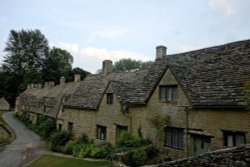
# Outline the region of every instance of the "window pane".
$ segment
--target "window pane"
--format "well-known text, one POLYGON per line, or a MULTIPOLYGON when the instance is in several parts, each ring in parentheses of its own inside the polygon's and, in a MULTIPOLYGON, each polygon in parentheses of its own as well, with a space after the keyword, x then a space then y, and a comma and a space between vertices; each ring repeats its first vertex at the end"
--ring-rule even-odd
POLYGON ((229 134, 227 136, 227 146, 232 147, 234 146, 233 141, 233 135, 229 134))
POLYGON ((245 144, 245 136, 241 134, 237 134, 235 137, 235 142, 236 146, 240 146, 245 144))
POLYGON ((183 144, 184 146, 183 141, 184 141, 183 138, 184 137, 183 134, 183 129, 177 128, 173 128, 167 127, 165 133, 166 133, 166 137, 165 140, 166 138, 165 144, 166 146, 174 148, 183 149, 183 144))
POLYGON ((160 100, 166 100, 166 87, 162 86, 160 88, 160 100))

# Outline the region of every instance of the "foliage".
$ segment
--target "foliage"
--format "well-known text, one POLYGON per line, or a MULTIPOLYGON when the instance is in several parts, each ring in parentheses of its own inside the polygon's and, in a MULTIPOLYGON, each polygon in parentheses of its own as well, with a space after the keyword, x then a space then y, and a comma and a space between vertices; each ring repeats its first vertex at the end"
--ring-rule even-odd
POLYGON ((74 68, 69 72, 69 73, 66 79, 66 81, 70 82, 74 81, 74 75, 76 74, 80 74, 81 76, 81 80, 83 80, 89 73, 90 75, 90 73, 78 67, 74 68))
POLYGON ((52 133, 54 133, 56 130, 56 123, 54 119, 41 115, 38 118, 36 128, 37 126, 36 131, 37 133, 44 138, 48 139, 52 133))
POLYGON ((43 69, 43 73, 44 81, 54 81, 57 85, 59 82, 59 78, 62 76, 67 77, 69 73, 72 69, 73 57, 70 53, 65 50, 61 50, 63 49, 53 47, 52 50, 50 50, 48 58, 45 60, 43 69))
POLYGON ((28 114, 26 111, 22 111, 19 115, 16 115, 17 119, 24 123, 26 126, 32 123, 31 122, 29 119, 28 114))
POLYGON ((130 150, 125 154, 121 157, 122 162, 127 165, 132 167, 139 166, 146 164, 149 159, 153 159, 157 154, 158 152, 153 145, 147 145, 142 147, 130 150))
POLYGON ((124 71, 136 69, 144 69, 150 67, 153 63, 154 62, 150 61, 145 62, 133 60, 128 58, 129 59, 122 59, 114 63, 113 67, 113 71, 115 72, 119 72, 124 71))
POLYGON ((147 159, 147 153, 142 149, 137 149, 139 150, 135 150, 132 154, 132 159, 134 163, 132 163, 136 166, 143 165, 147 159))
POLYGON ((50 149, 54 151, 62 151, 62 148, 61 147, 65 145, 72 137, 72 133, 67 131, 58 131, 53 133, 52 133, 49 139, 50 141, 50 149))
POLYGON ((99 167, 97 166, 107 167, 109 166, 109 162, 107 161, 89 161, 78 159, 72 158, 62 157, 51 155, 44 155, 29 165, 28 167, 43 167, 47 166, 60 167, 99 167))
POLYGON ((19 76, 23 76, 26 71, 29 70, 35 70, 39 71, 42 70, 43 63, 44 61, 47 57, 49 53, 48 41, 47 40, 44 35, 40 32, 41 31, 37 29, 35 30, 23 30, 19 31, 11 30, 9 36, 8 41, 7 39, 5 50, 7 53, 4 60, 3 69, 10 72, 18 75, 19 76))
POLYGON ((70 53, 65 50, 60 49, 55 47, 51 49, 49 48, 48 41, 44 35, 37 29, 33 30, 22 30, 18 31, 14 30, 11 30, 8 38, 6 44, 5 50, 6 54, 3 61, 4 62, 0 68, 0 97, 5 97, 12 107, 14 107, 16 97, 27 88, 28 83, 43 83, 49 81, 54 81, 57 85, 61 76, 65 77, 67 81, 73 81, 73 75, 79 71, 83 78, 89 73, 79 68, 72 69, 73 57, 70 53))
POLYGON ((150 121, 153 126, 157 129, 157 136, 155 137, 160 138, 162 137, 162 134, 165 128, 169 123, 169 118, 166 114, 159 112, 157 113, 150 118, 150 121))
POLYGON ((250 110, 250 81, 247 81, 245 84, 244 90, 244 94, 246 103, 246 107, 249 112, 250 110))
POLYGON ((85 157, 92 158, 106 158, 110 156, 110 146, 109 144, 105 144, 101 145, 98 146, 92 143, 77 143, 73 148, 73 156, 80 158, 87 158, 85 157))
POLYGON ((141 146, 145 145, 149 143, 149 141, 147 141, 142 138, 138 136, 134 136, 130 133, 126 132, 124 134, 123 132, 117 140, 117 147, 123 147, 127 148, 125 147, 132 148, 137 148, 141 146))

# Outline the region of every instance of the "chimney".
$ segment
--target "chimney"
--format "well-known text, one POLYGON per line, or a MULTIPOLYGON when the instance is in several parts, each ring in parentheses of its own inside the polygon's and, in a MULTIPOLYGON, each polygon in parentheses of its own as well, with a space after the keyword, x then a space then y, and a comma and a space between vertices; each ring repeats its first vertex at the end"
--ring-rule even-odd
POLYGON ((110 60, 104 60, 103 63, 102 73, 105 75, 107 75, 111 73, 112 71, 112 61, 110 60))
POLYGON ((55 86, 55 82, 53 81, 49 81, 51 82, 45 82, 44 87, 45 88, 51 88, 55 86))
POLYGON ((41 83, 37 83, 37 88, 40 89, 42 88, 42 84, 41 83))
POLYGON ((31 84, 28 84, 27 86, 27 90, 30 89, 31 89, 31 84))
POLYGON ((79 74, 75 74, 74 77, 74 82, 80 82, 81 80, 81 75, 79 74))
POLYGON ((166 47, 162 45, 158 46, 156 48, 156 59, 161 59, 165 56, 166 56, 167 47, 166 47))
POLYGON ((44 88, 48 88, 49 86, 49 82, 45 82, 44 84, 44 88))
POLYGON ((63 77, 60 77, 60 85, 64 85, 65 83, 65 77, 61 76, 63 77))
POLYGON ((49 84, 50 88, 54 87, 55 86, 55 82, 54 81, 50 81, 49 84))

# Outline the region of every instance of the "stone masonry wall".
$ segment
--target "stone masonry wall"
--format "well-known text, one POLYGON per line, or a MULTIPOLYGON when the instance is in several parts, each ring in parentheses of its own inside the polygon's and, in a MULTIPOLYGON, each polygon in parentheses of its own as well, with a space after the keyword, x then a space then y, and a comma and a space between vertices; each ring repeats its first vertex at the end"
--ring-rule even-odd
POLYGON ((187 167, 192 166, 213 167, 249 167, 250 165, 250 145, 246 145, 244 146, 227 149, 225 149, 217 151, 204 154, 196 157, 174 161, 168 162, 159 165, 151 166, 154 167, 187 167))

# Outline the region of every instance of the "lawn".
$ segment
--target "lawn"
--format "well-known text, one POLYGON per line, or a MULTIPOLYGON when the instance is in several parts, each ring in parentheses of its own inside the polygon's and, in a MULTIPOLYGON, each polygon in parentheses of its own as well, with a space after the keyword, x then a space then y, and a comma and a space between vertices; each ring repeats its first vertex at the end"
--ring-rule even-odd
POLYGON ((108 167, 110 163, 111 162, 105 161, 89 161, 78 159, 72 158, 62 157, 51 155, 44 155, 38 159, 28 166, 29 167, 108 167))

